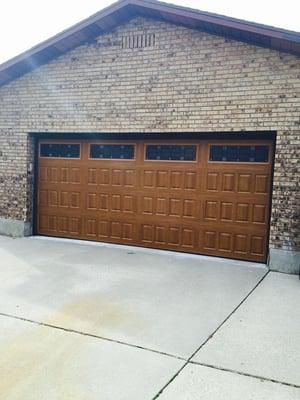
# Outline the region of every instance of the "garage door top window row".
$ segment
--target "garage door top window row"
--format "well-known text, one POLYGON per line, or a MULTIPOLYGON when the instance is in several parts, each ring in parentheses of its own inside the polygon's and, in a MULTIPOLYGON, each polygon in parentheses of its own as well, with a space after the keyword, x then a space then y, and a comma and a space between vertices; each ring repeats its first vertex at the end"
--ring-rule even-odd
MULTIPOLYGON (((269 161, 269 146, 265 145, 210 145, 209 158, 209 162, 254 162, 265 163, 269 161)), ((170 145, 166 144, 146 144, 145 149, 145 161, 197 161, 197 145, 190 145, 174 144, 170 145)), ((89 149, 89 159, 99 159, 132 160, 135 158, 135 144, 90 144, 89 149)), ((80 144, 60 143, 41 143, 40 148, 40 156, 51 158, 80 158, 80 144)))
POLYGON ((80 144, 76 144, 56 143, 42 143, 40 146, 40 157, 59 158, 80 158, 80 144))
POLYGON ((253 145, 210 145, 210 152, 209 161, 222 162, 262 162, 264 163, 269 161, 269 147, 265 145, 251 146, 253 145))

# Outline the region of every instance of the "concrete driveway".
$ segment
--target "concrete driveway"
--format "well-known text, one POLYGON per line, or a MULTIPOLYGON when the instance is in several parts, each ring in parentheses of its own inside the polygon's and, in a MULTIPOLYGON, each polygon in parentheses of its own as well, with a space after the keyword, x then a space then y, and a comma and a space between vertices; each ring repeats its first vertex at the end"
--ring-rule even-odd
POLYGON ((245 399, 300 400, 300 344, 299 325, 300 284, 296 276, 268 272, 263 265, 159 251, 34 237, 19 239, 0 237, 0 400, 153 400, 225 400, 245 399))

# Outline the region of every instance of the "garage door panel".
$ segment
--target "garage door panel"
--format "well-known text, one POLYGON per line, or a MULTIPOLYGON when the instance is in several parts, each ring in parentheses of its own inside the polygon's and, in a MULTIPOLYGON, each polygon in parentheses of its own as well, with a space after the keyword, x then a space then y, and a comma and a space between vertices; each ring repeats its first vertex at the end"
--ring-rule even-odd
POLYGON ((170 141, 171 145, 150 143, 153 148, 147 153, 146 148, 148 142, 136 142, 129 145, 115 141, 80 142, 80 155, 78 149, 67 147, 71 143, 66 140, 66 146, 55 146, 56 157, 48 156, 53 150, 53 146, 46 146, 46 157, 39 157, 37 232, 41 234, 96 240, 107 242, 129 244, 257 261, 265 261, 266 256, 269 224, 272 146, 270 142, 262 142, 264 146, 269 146, 269 158, 267 162, 252 162, 257 156, 267 161, 265 148, 253 141, 243 142, 239 145, 229 145, 227 141, 216 141, 195 143, 187 141, 170 141), (213 157, 234 157, 238 155, 249 158, 250 162, 211 161, 210 146, 216 143, 222 146, 213 157), (76 158, 64 158, 66 154, 76 158))
POLYGON ((121 220, 115 219, 109 220, 105 218, 97 217, 84 217, 84 227, 83 236, 89 238, 93 240, 99 240, 107 242, 111 242, 122 241, 133 244, 137 242, 137 226, 135 221, 121 220))
POLYGON ((137 212, 137 197, 129 194, 119 194, 87 192, 86 197, 86 204, 85 209, 90 212, 94 211, 98 213, 99 212, 109 212, 118 213, 133 214, 137 212))
POLYGON ((62 216, 55 214, 45 214, 41 212, 38 219, 38 225, 39 233, 44 234, 51 234, 55 236, 59 236, 59 235, 72 237, 76 236, 77 237, 81 237, 82 225, 82 219, 72 216, 62 216))
POLYGON ((100 188, 106 187, 110 188, 113 186, 119 187, 123 187, 127 189, 136 187, 137 180, 136 175, 136 171, 131 168, 122 169, 122 166, 110 168, 107 167, 97 168, 94 165, 93 169, 88 167, 87 172, 87 185, 92 186, 96 185, 102 187, 100 188))
POLYGON ((263 173, 252 174, 248 173, 233 173, 225 172, 227 173, 208 171, 206 175, 204 190, 208 192, 221 192, 226 195, 231 193, 235 195, 238 194, 242 195, 245 194, 247 195, 252 194, 269 194, 269 178, 267 174, 263 173))
POLYGON ((232 223, 233 226, 241 226, 245 225, 251 230, 255 229, 254 225, 263 229, 267 226, 268 222, 267 218, 268 214, 268 208, 267 204, 252 203, 255 199, 245 203, 245 199, 236 201, 220 201, 210 197, 210 199, 204 201, 203 212, 203 220, 208 222, 212 225, 216 224, 227 226, 232 223))
POLYGON ((200 181, 201 177, 199 172, 193 171, 175 171, 163 169, 152 169, 148 169, 142 170, 141 189, 170 190, 185 190, 194 191, 200 188, 200 181))
POLYGON ((182 249, 188 251, 197 252, 198 247, 197 240, 199 233, 197 229, 192 227, 184 226, 179 226, 159 223, 158 225, 151 223, 146 223, 141 225, 140 230, 141 244, 145 244, 150 245, 154 248, 157 244, 160 247, 169 248, 175 250, 182 249))

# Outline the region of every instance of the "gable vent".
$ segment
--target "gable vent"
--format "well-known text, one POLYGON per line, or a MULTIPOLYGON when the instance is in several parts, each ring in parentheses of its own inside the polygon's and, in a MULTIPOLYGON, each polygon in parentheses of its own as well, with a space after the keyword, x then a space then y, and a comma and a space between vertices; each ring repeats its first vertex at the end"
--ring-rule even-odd
POLYGON ((122 39, 122 49, 129 49, 140 48, 153 47, 155 44, 155 34, 141 34, 139 35, 123 36, 122 39))

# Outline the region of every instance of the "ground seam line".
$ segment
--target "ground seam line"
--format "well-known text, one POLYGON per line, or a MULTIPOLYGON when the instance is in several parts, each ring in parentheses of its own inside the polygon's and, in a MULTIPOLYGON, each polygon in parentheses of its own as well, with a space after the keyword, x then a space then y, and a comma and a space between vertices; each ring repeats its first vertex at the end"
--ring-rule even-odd
POLYGON ((30 323, 40 326, 51 328, 69 333, 95 338, 113 343, 119 344, 125 346, 134 348, 151 352, 157 354, 177 359, 183 361, 187 361, 187 359, 182 357, 167 353, 159 351, 154 349, 148 348, 142 346, 136 345, 130 343, 124 342, 118 340, 100 336, 95 334, 92 334, 62 327, 29 319, 26 318, 0 312, 0 316, 6 317, 19 320, 30 323))
POLYGON ((192 354, 187 360, 186 362, 177 372, 166 384, 154 397, 152 400, 154 400, 158 399, 163 392, 175 379, 190 362, 193 357, 200 351, 202 347, 206 345, 208 342, 217 332, 229 319, 237 310, 249 297, 263 281, 268 275, 270 273, 270 269, 266 273, 241 301, 234 309, 223 321, 214 331, 192 354))
POLYGON ((209 368, 226 372, 234 374, 236 374, 261 380, 278 384, 295 388, 300 389, 300 386, 296 384, 280 381, 274 379, 261 376, 235 370, 223 367, 216 366, 211 364, 209 364, 193 361, 189 361, 188 363, 190 364, 203 366, 209 368))

